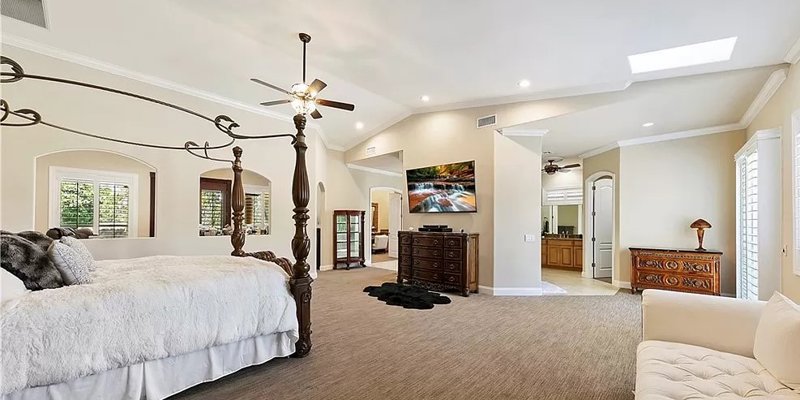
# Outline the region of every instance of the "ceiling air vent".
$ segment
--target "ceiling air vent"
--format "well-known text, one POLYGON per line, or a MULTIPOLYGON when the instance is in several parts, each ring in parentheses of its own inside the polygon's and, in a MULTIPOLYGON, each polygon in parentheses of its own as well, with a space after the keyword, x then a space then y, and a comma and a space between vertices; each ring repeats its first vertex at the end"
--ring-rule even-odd
POLYGON ((0 3, 0 13, 5 16, 45 28, 47 27, 44 9, 43 0, 2 0, 0 3))
POLYGON ((482 117, 477 119, 477 128, 479 128, 496 125, 497 121, 497 115, 489 115, 491 116, 482 117))

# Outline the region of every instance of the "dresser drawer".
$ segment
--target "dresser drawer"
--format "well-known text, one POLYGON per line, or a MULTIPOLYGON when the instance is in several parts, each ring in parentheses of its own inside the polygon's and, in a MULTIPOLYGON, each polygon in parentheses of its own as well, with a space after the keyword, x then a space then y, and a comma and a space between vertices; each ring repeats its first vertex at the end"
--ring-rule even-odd
POLYGON ((461 273, 461 262, 458 260, 449 260, 445 259, 444 262, 444 266, 443 270, 446 272, 451 273, 461 273))
POLYGON ((446 284, 453 285, 461 285, 462 280, 461 279, 461 275, 455 274, 450 274, 446 273, 445 272, 444 277, 442 282, 446 284))
POLYGON ((411 251, 412 247, 409 245, 400 245, 399 248, 399 254, 404 254, 411 255, 412 252, 411 251))
POLYGON ((672 274, 651 272, 647 271, 638 271, 636 278, 636 283, 645 287, 649 285, 669 289, 705 293, 714 293, 714 277, 672 275, 672 274))
POLYGON ((398 238, 399 244, 411 245, 412 241, 412 237, 410 234, 406 233, 400 233, 398 238))
POLYGON ((400 254, 398 259, 398 263, 399 265, 410 266, 412 261, 411 262, 412 259, 410 255, 402 254, 400 254))
POLYGON ((412 244, 415 246, 441 247, 443 243, 443 238, 434 236, 433 237, 419 236, 415 236, 412 240, 412 244))
POLYGON ((438 258, 442 258, 442 254, 443 252, 441 248, 412 247, 412 254, 415 258, 417 257, 438 258))
POLYGON ((407 279, 411 279, 412 273, 411 274, 411 269, 409 266, 405 266, 401 265, 398 270, 399 275, 403 278, 407 279))
POLYGON ((438 270, 442 269, 442 261, 438 260, 434 260, 418 258, 414 258, 413 265, 414 269, 421 268, 425 269, 438 270))
POLYGON ((422 281, 440 283, 443 278, 443 273, 435 271, 414 269, 412 272, 414 279, 422 281))
POLYGON ((712 275, 716 274, 716 262, 713 260, 689 260, 681 262, 681 269, 684 273, 689 274, 712 275))
POLYGON ((656 256, 641 256, 637 258, 636 264, 634 267, 639 270, 647 270, 655 272, 677 272, 681 270, 681 267, 679 261, 672 259, 663 258, 656 256))
POLYGON ((456 260, 460 260, 462 257, 462 250, 460 249, 446 248, 444 250, 444 258, 449 259, 456 260))
POLYGON ((449 237, 445 237, 444 242, 445 247, 454 247, 459 248, 463 247, 464 242, 462 237, 458 236, 447 236, 449 237))

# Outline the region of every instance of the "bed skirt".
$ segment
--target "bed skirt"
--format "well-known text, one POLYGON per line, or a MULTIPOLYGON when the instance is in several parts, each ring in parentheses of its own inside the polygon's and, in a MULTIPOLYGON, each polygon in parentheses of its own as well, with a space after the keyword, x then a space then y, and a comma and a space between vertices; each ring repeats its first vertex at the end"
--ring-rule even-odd
POLYGON ((29 388, 3 395, 1 400, 41 400, 45 399, 64 400, 86 400, 90 399, 115 400, 163 399, 184 390, 201 383, 215 380, 249 366, 261 364, 274 358, 290 356, 295 350, 295 338, 291 332, 280 332, 269 335, 260 336, 164 359, 149 361, 80 378, 67 382, 38 387, 29 388))

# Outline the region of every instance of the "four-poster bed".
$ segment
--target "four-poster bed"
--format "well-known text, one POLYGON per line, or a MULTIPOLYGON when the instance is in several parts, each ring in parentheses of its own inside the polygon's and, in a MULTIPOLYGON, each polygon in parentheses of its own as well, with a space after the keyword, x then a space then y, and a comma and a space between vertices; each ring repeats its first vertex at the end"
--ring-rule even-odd
MULTIPOLYGON (((233 230, 231 237, 233 258, 207 257, 169 257, 161 256, 103 262, 96 275, 100 287, 107 291, 111 288, 121 291, 116 296, 127 297, 132 304, 148 305, 136 290, 128 290, 111 271, 146 281, 150 278, 147 273, 156 275, 170 271, 187 276, 181 280, 170 277, 158 277, 160 284, 164 282, 175 287, 178 293, 195 293, 184 303, 194 305, 193 300, 207 281, 187 274, 187 266, 206 265, 197 269, 215 276, 219 272, 227 285, 239 284, 242 288, 219 293, 221 303, 238 304, 239 298, 224 298, 229 294, 248 298, 259 312, 272 309, 270 316, 256 316, 262 318, 249 336, 236 338, 231 343, 210 341, 194 351, 162 349, 175 364, 159 364, 162 360, 151 354, 138 355, 145 362, 115 364, 83 365, 79 371, 60 371, 57 365, 51 367, 56 378, 44 376, 33 377, 4 376, 3 399, 26 399, 44 395, 68 398, 79 398, 90 393, 102 393, 109 398, 134 394, 144 398, 160 398, 191 386, 226 375, 246 366, 263 363, 271 358, 284 356, 305 357, 311 349, 311 315, 312 281, 307 260, 311 246, 307 231, 310 195, 310 189, 306 159, 306 114, 321 118, 313 103, 340 108, 341 103, 315 98, 316 92, 289 92, 302 102, 293 119, 296 134, 244 135, 234 132, 240 126, 226 114, 211 118, 186 108, 142 95, 92 84, 54 77, 27 74, 17 62, 3 56, 1 64, 11 70, 0 73, 4 84, 30 79, 76 86, 129 97, 163 106, 210 122, 229 138, 225 143, 212 145, 206 142, 201 146, 189 140, 182 146, 143 143, 100 135, 66 127, 47 121, 33 109, 13 109, 5 99, 0 99, 0 124, 4 127, 46 126, 74 134, 106 141, 156 149, 188 151, 193 156, 216 162, 229 162, 233 172, 231 207, 233 230), (277 256, 271 251, 248 252, 244 250, 246 235, 243 227, 245 196, 242 180, 242 147, 232 147, 233 159, 214 158, 209 152, 230 147, 239 139, 291 138, 295 156, 292 184, 294 232, 290 245, 295 260, 277 256), (283 306, 281 290, 266 294, 256 287, 241 277, 241 271, 249 271, 254 281, 274 279, 275 273, 264 269, 263 261, 276 265, 285 273, 286 290, 293 300, 291 307, 283 306), (181 376, 180 364, 215 358, 226 366, 225 371, 207 371, 190 376, 181 376), (160 375, 168 378, 169 383, 160 388, 153 378, 160 375), (247 356, 233 357, 227 363, 222 361, 237 351, 244 351, 247 356), (110 387, 108 382, 124 378, 123 387, 110 387), (265 322, 274 322, 272 331, 260 331, 265 322), (290 320, 275 309, 293 313, 290 320), (291 348, 286 346, 286 338, 292 338, 291 348), (214 269, 209 263, 218 263, 220 268, 214 269), (163 269, 153 269, 151 265, 161 265, 163 269), (265 303, 277 300, 278 306, 265 303)), ((16 362, 32 364, 49 362, 42 354, 11 354, 16 362)), ((55 332, 51 341, 56 342, 76 332, 55 332)), ((4 335, 2 344, 25 348, 27 343, 15 343, 4 335)), ((37 305, 24 302, 17 310, 37 310, 37 305)), ((316 79, 310 87, 319 92, 326 85, 316 79)), ((176 320, 194 311, 186 304, 186 309, 175 315, 176 320)), ((311 36, 300 34, 304 49, 304 76, 305 72, 305 47, 311 36)), ((12 312, 8 319, 32 320, 29 315, 17 316, 12 312)), ((57 297, 69 286, 45 292, 57 297)), ((109 297, 98 289, 99 302, 108 301, 109 297)), ((25 369, 13 364, 3 363, 6 369, 25 369)), ((221 333, 212 330, 207 336, 216 339, 221 333)), ((77 325, 66 330, 81 331, 82 325, 77 325)), ((46 329, 58 331, 61 327, 54 325, 46 329)), ((182 299, 177 299, 176 311, 180 309, 182 299)), ((221 311, 217 317, 224 320, 227 316, 221 311)), ((122 330, 136 331, 135 325, 122 330)), ((151 311, 134 309, 130 313, 151 311)), ((65 297, 63 303, 70 303, 70 297, 65 297)), ((248 326, 252 322, 246 319, 242 323, 248 326)))

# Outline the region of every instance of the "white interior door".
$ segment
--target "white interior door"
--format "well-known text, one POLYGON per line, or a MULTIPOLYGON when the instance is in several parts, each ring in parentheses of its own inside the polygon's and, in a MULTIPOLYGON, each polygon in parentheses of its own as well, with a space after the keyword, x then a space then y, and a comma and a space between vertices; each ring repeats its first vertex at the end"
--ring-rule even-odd
POLYGON ((398 231, 400 230, 401 222, 401 217, 402 195, 399 193, 391 193, 389 200, 389 240, 388 253, 390 257, 398 258, 398 231))
POLYGON ((608 278, 612 276, 613 251, 613 187, 611 179, 600 179, 594 183, 592 206, 593 211, 592 218, 593 273, 593 278, 608 278))

